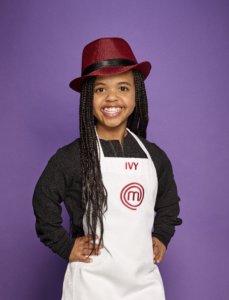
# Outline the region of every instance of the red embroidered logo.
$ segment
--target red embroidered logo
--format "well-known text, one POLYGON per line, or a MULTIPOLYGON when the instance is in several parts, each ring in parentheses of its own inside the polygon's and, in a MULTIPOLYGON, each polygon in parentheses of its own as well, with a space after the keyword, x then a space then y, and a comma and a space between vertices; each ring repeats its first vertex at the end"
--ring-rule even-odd
POLYGON ((144 198, 144 189, 142 185, 134 182, 127 185, 123 188, 120 194, 120 198, 123 204, 130 209, 135 210, 140 206, 144 198))

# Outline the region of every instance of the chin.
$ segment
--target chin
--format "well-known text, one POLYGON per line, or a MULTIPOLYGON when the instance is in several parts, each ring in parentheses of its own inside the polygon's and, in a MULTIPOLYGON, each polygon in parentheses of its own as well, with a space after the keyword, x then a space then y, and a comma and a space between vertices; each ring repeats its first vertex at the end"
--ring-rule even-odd
POLYGON ((103 126, 102 124, 102 126, 110 128, 118 128, 123 126, 125 125, 121 122, 116 123, 118 122, 107 122, 106 124, 105 122, 103 126))

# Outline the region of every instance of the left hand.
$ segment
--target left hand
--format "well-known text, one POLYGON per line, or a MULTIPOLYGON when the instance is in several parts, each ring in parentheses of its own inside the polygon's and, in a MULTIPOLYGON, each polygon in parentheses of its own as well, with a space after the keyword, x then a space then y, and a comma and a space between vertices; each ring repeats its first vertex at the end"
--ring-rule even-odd
POLYGON ((163 259, 166 251, 166 247, 165 246, 160 240, 155 237, 152 237, 152 242, 154 258, 154 262, 156 263, 160 263, 163 259))

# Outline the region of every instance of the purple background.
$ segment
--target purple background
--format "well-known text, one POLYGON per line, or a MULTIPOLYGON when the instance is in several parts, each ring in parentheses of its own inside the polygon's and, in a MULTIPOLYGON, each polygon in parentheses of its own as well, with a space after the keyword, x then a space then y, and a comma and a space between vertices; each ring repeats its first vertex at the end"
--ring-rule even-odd
POLYGON ((34 187, 49 158, 63 145, 69 143, 78 136, 78 95, 68 88, 69 81, 80 74, 82 47, 93 39, 106 36, 119 36, 128 40, 138 60, 150 60, 153 66, 152 71, 146 82, 150 109, 150 123, 148 131, 148 139, 155 142, 165 150, 172 162, 181 202, 181 213, 184 223, 177 231, 169 246, 166 256, 160 267, 168 300, 219 300, 228 298, 228 222, 228 133, 228 116, 229 40, 228 36, 229 2, 221 0, 128 1, 121 0, 111 1, 104 0, 98 1, 56 1, 1 0, 0 8, 1 74, 1 113, 0 117, 1 139, 1 183, 0 224, 1 228, 0 283, 0 298, 6 300, 18 299, 29 300, 41 300, 60 299, 62 284, 66 263, 39 242, 34 229, 35 220, 31 204, 34 187))

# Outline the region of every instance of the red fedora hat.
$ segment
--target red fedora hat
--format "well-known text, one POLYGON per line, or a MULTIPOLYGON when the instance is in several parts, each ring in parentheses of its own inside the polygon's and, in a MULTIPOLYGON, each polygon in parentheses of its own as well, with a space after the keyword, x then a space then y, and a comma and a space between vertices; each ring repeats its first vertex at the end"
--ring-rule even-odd
POLYGON ((145 80, 151 70, 151 66, 150 62, 146 61, 138 63, 128 43, 124 39, 115 37, 116 38, 101 38, 94 41, 85 46, 83 50, 82 57, 82 69, 81 76, 72 80, 69 85, 74 91, 80 92, 83 80, 89 76, 104 76, 113 75, 125 72, 134 69, 139 69, 143 74, 145 80))

